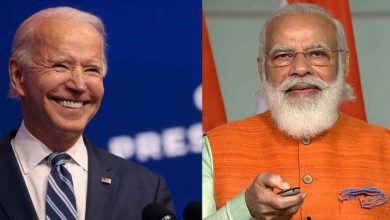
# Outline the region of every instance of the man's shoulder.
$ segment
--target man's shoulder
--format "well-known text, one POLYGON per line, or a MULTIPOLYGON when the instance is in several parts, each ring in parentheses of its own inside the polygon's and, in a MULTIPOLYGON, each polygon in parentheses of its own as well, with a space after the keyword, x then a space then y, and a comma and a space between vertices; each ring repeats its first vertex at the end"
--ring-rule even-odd
POLYGON ((171 194, 170 193, 164 178, 157 174, 142 166, 114 155, 94 145, 84 137, 85 144, 88 150, 88 185, 90 192, 90 198, 94 197, 95 199, 99 200, 102 198, 98 196, 92 196, 92 194, 96 195, 99 191, 106 194, 106 196, 113 195, 111 198, 115 198, 115 200, 111 200, 108 204, 114 206, 116 211, 113 215, 115 219, 128 219, 132 216, 137 219, 141 219, 141 213, 145 206, 153 202, 157 202, 162 204, 174 211, 171 194), (101 186, 100 181, 103 177, 107 177, 111 179, 113 187, 101 188, 96 186, 101 186))
POLYGON ((374 124, 355 118, 344 113, 341 113, 340 116, 341 120, 340 126, 353 128, 362 130, 366 130, 372 132, 381 132, 389 134, 390 133, 390 129, 383 126, 378 125, 374 124))
POLYGON ((12 130, 4 135, 3 133, 0 139, 0 144, 8 144, 12 138, 13 139, 16 135, 18 130, 17 129, 13 129, 15 130, 12 130))
POLYGON ((387 140, 390 140, 390 129, 383 126, 372 124, 353 117, 349 116, 345 114, 341 113, 339 122, 335 125, 339 128, 338 129, 350 134, 354 136, 354 137, 358 136, 362 138, 371 139, 369 138, 381 139, 383 138, 387 140))
POLYGON ((132 177, 136 175, 138 179, 143 178, 152 179, 157 180, 160 176, 145 167, 115 155, 107 151, 96 146, 86 139, 84 139, 88 141, 87 142, 89 150, 88 155, 91 153, 90 157, 94 157, 93 159, 110 166, 114 169, 116 173, 124 177, 128 176, 132 177))
POLYGON ((275 128, 270 115, 268 111, 263 113, 259 114, 248 117, 244 119, 231 122, 223 124, 207 132, 207 136, 211 136, 228 133, 244 132, 247 133, 258 132, 263 131, 268 128, 275 128))
POLYGON ((10 157, 13 153, 12 148, 10 143, 11 139, 15 136, 15 132, 10 132, 5 136, 3 135, 0 139, 0 167, 1 167, 12 157, 10 157))
POLYGON ((12 152, 10 143, 12 139, 16 136, 17 130, 13 130, 11 131, 5 135, 3 135, 0 139, 0 154, 8 153, 12 152))

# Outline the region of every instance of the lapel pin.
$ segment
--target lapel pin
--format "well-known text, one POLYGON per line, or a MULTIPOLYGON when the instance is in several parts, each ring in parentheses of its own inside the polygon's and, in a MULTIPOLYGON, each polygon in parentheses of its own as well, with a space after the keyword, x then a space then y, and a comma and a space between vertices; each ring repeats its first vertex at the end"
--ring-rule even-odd
POLYGON ((110 185, 112 183, 112 179, 107 177, 102 177, 101 180, 102 183, 109 184, 110 185))

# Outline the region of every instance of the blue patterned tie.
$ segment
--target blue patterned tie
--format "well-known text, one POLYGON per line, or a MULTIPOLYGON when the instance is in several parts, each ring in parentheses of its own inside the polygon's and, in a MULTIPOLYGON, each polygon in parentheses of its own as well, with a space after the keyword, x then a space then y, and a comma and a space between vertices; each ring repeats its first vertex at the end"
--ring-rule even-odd
POLYGON ((46 201, 46 220, 71 220, 78 219, 77 214, 76 204, 71 174, 65 169, 64 164, 71 159, 68 154, 55 152, 48 156, 47 159, 49 166, 51 166, 51 170, 48 183, 46 201))

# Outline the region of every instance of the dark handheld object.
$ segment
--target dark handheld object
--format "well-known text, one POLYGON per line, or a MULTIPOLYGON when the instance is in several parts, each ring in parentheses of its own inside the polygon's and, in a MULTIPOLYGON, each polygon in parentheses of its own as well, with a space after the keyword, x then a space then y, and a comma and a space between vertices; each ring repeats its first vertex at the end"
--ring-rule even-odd
POLYGON ((283 197, 292 196, 297 194, 301 192, 300 188, 298 187, 294 187, 296 188, 292 188, 278 192, 277 194, 283 197))
POLYGON ((194 201, 186 205, 183 211, 183 219, 186 220, 201 220, 202 218, 202 207, 200 202, 198 201, 194 201))
POLYGON ((176 218, 173 212, 169 210, 164 206, 158 203, 151 203, 144 208, 142 212, 142 220, 176 220, 176 218))

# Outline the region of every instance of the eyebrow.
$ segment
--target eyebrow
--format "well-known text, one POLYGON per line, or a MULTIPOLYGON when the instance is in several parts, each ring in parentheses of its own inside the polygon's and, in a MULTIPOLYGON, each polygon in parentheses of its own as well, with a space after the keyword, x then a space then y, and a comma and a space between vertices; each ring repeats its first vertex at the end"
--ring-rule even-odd
POLYGON ((101 65, 93 63, 89 63, 91 64, 83 64, 83 67, 86 68, 96 68, 100 70, 102 70, 103 67, 101 65))
MULTIPOLYGON (((270 54, 275 52, 284 51, 295 51, 295 50, 286 45, 282 44, 276 44, 267 52, 266 53, 270 54)), ((305 48, 305 52, 306 50, 317 49, 325 49, 330 50, 330 47, 325 43, 321 41, 319 41, 311 44, 305 48)))
POLYGON ((103 62, 98 61, 100 60, 93 59, 89 59, 87 60, 83 60, 81 64, 83 66, 90 66, 90 67, 94 66, 100 68, 102 68, 103 64, 103 62))
POLYGON ((276 44, 266 53, 270 54, 275 52, 284 51, 292 51, 294 50, 289 47, 289 46, 281 44, 276 44))
POLYGON ((330 48, 326 43, 322 42, 318 41, 320 42, 315 42, 310 45, 306 48, 306 50, 309 49, 325 49, 330 50, 330 48))

